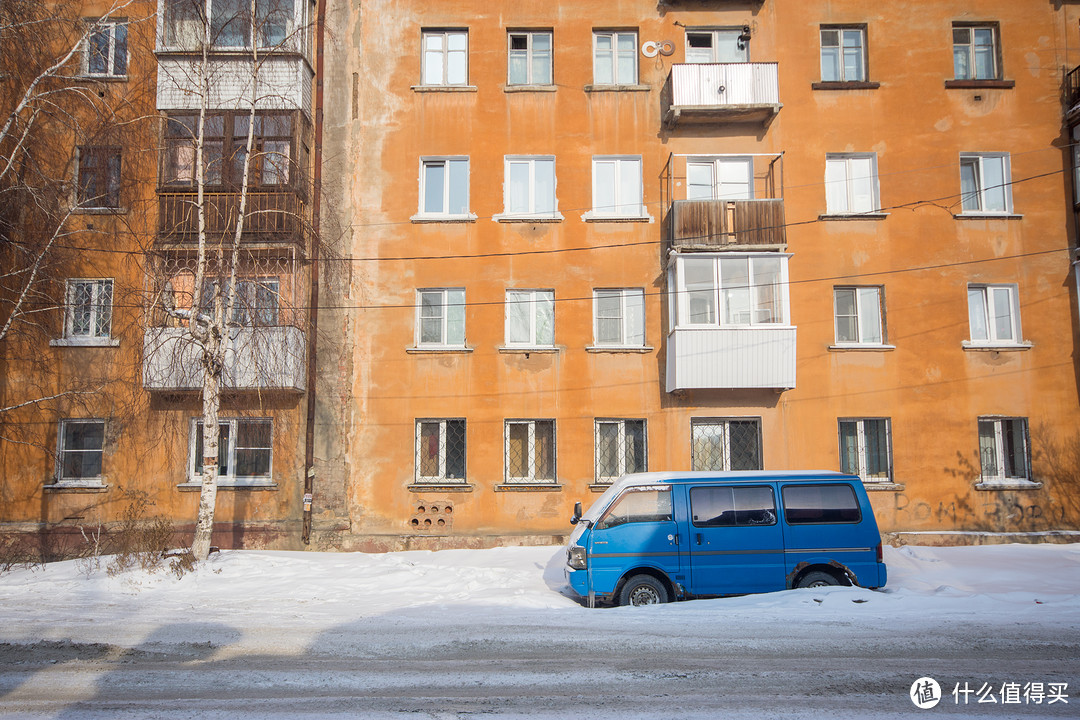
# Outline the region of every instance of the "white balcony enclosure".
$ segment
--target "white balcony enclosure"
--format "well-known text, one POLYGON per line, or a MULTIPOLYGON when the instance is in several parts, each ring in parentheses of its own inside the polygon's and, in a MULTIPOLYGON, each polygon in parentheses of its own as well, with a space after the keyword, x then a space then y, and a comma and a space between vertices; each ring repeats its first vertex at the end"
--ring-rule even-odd
POLYGON ((734 328, 676 328, 668 335, 667 350, 666 391, 670 392, 687 389, 747 389, 754 388, 791 389, 796 386, 796 327, 738 327, 734 328))
MULTIPOLYGON (((279 390, 303 392, 305 388, 305 333, 298 328, 289 326, 271 327, 231 327, 226 344, 223 390, 279 390)), ((145 389, 153 391, 177 391, 196 390, 202 387, 204 369, 201 364, 201 347, 184 328, 150 327, 144 334, 143 381, 145 389)))
POLYGON ((694 63, 673 65, 662 93, 664 124, 668 129, 687 124, 750 123, 767 125, 782 107, 779 98, 777 63, 747 63, 694 63))

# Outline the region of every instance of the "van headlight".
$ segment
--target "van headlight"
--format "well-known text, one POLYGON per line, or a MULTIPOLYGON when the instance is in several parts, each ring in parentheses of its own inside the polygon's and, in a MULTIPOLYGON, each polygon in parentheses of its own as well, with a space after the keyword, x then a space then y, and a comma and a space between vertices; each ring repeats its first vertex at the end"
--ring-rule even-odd
POLYGON ((570 546, 567 551, 567 562, 570 567, 576 569, 587 569, 586 549, 581 546, 570 546))

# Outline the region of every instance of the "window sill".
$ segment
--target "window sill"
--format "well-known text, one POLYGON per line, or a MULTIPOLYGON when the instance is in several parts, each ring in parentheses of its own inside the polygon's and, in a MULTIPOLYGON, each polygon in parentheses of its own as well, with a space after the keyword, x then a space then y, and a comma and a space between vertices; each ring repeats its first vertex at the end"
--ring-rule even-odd
POLYGON ((500 214, 492 216, 492 220, 502 223, 558 223, 564 221, 564 216, 557 212, 553 214, 537 215, 505 214, 500 214))
POLYGON ((595 214, 591 211, 587 211, 580 217, 583 222, 594 223, 654 223, 654 218, 646 213, 635 215, 625 215, 621 216, 615 215, 611 215, 595 214))
POLYGON ((1006 344, 986 344, 976 343, 972 341, 963 341, 962 346, 965 351, 1024 351, 1033 348, 1033 343, 1029 342, 1006 344))
POLYGON ((606 85, 591 84, 583 86, 586 93, 599 92, 649 92, 652 88, 648 85, 639 84, 625 85, 606 85))
POLYGON ((128 210, 122 207, 77 207, 72 210, 72 214, 83 215, 119 215, 126 214, 128 210))
POLYGON ((475 223, 478 217, 471 213, 467 216, 455 215, 428 215, 418 214, 410 217, 410 221, 415 224, 434 223, 448 224, 475 223))
POLYGON ((596 493, 602 493, 608 490, 614 483, 614 481, 610 482, 604 483, 594 483, 589 485, 589 491, 596 493))
POLYGON ((882 344, 834 344, 827 347, 831 351, 838 351, 842 352, 847 351, 882 352, 892 351, 896 349, 896 345, 882 344))
POLYGON ((62 481, 42 486, 45 491, 51 493, 100 493, 108 491, 108 486, 102 482, 98 481, 87 481, 75 482, 71 481, 63 482, 62 481))
MULTIPOLYGON (((240 483, 233 482, 223 483, 217 483, 217 491, 256 491, 277 490, 278 486, 276 482, 262 482, 240 483)), ((176 488, 182 492, 201 492, 202 482, 186 482, 177 484, 176 488)))
POLYGON ((527 356, 530 354, 557 354, 561 352, 561 348, 552 346, 532 346, 528 347, 522 346, 499 346, 497 349, 500 354, 524 354, 527 356))
POLYGON ((607 345, 590 345, 585 348, 586 352, 593 353, 633 354, 646 354, 652 352, 655 348, 651 346, 629 346, 607 345))
POLYGON ((953 214, 954 219, 961 220, 1018 220, 1023 218, 1024 215, 1012 213, 991 213, 969 212, 965 213, 953 214))
POLYGON ((813 82, 811 86, 813 90, 868 90, 877 89, 881 86, 879 82, 867 81, 820 81, 818 82, 813 82))
POLYGON ((1015 85, 1015 81, 1010 80, 992 79, 954 79, 943 82, 946 89, 1012 89, 1015 85))
POLYGON ((990 491, 1015 490, 1036 490, 1042 488, 1042 483, 1019 478, 1014 479, 1001 479, 983 480, 973 485, 976 490, 990 491))
POLYGON ((78 80, 89 82, 124 83, 129 79, 127 75, 99 75, 83 74, 78 77, 78 80))
POLYGON ((425 93, 453 93, 457 92, 476 93, 478 89, 476 85, 415 85, 410 87, 414 92, 425 93))
POLYGON ((905 490, 905 485, 887 481, 868 481, 864 480, 863 485, 864 489, 869 492, 880 491, 888 491, 899 492, 905 490))
POLYGON ((867 212, 865 213, 828 213, 819 215, 818 219, 824 221, 848 221, 871 220, 885 220, 889 215, 889 213, 881 212, 867 212))
POLYGON ((454 482, 418 482, 406 486, 407 490, 414 493, 431 492, 471 492, 475 489, 474 485, 462 482, 458 483, 454 482))
POLYGON ((535 482, 537 483, 521 482, 507 482, 494 486, 495 492, 561 492, 564 487, 560 484, 535 482))
POLYGON ((522 84, 518 85, 503 85, 504 92, 509 93, 550 92, 557 92, 557 86, 552 84, 522 84))
POLYGON ((445 346, 433 347, 421 346, 417 347, 416 346, 406 348, 406 352, 410 354, 467 354, 472 353, 474 349, 471 347, 463 346, 459 347, 455 346, 445 346))
POLYGON ((50 340, 48 344, 52 347, 118 347, 120 343, 119 338, 79 338, 73 337, 71 338, 63 338, 50 340))

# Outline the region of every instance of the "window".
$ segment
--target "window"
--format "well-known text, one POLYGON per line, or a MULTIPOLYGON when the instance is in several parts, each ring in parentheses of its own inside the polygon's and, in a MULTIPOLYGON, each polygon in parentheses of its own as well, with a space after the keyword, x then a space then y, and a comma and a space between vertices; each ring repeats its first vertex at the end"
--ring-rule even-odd
POLYGON ((746 157, 693 158, 687 161, 687 200, 735 200, 754 199, 754 179, 752 158, 746 157))
POLYGON ((826 160, 826 175, 825 180, 827 215, 876 212, 879 208, 876 154, 828 154, 826 160))
POLYGON ((417 291, 417 345, 421 347, 446 347, 463 348, 465 343, 465 291, 462 287, 448 289, 423 289, 417 291))
POLYGON ((89 340, 109 338, 111 331, 111 320, 113 297, 113 279, 72 279, 67 281, 64 337, 70 339, 89 340))
POLYGON ((595 423, 595 478, 597 483, 610 483, 627 473, 643 472, 647 471, 646 440, 646 425, 644 420, 597 419, 595 423))
POLYGON ((120 204, 121 154, 120 148, 112 147, 92 147, 84 146, 78 148, 78 175, 77 202, 80 208, 119 208, 120 204))
MULTIPOLYGON (((219 421, 218 466, 218 484, 264 484, 272 482, 273 431, 271 418, 232 418, 219 421)), ((199 419, 193 419, 191 425, 191 459, 189 466, 190 482, 200 482, 203 469, 203 422, 199 419)))
POLYGON ((516 157, 508 156, 505 160, 504 199, 504 217, 543 218, 559 218, 557 211, 555 167, 555 157, 539 156, 516 157))
POLYGON ((548 85, 552 83, 552 33, 548 31, 509 31, 508 36, 508 85, 548 85))
POLYGON ((672 493, 670 487, 655 487, 630 487, 614 501, 597 524, 597 529, 606 529, 630 523, 672 522, 673 518, 672 493))
POLYGON ((732 419, 694 418, 692 422, 692 470, 710 471, 763 470, 762 460, 760 419, 732 419))
POLYGON ((863 82, 867 80, 865 30, 858 27, 822 27, 820 31, 821 49, 821 78, 823 82, 863 82))
MULTIPOLYGON (((232 325, 246 327, 270 327, 279 325, 280 281, 279 277, 263 277, 237 280, 237 287, 233 309, 228 322, 232 325)), ((203 283, 199 307, 202 314, 211 315, 214 310, 215 294, 220 291, 222 302, 228 301, 229 280, 208 280, 203 283)))
POLYGON ((774 494, 770 486, 738 486, 732 487, 712 486, 690 488, 690 501, 692 520, 694 527, 738 527, 776 525, 777 518, 774 494))
POLYGON ((627 288, 623 289, 594 289, 594 338, 596 346, 643 347, 645 340, 644 311, 644 290, 640 288, 627 288))
POLYGON ((677 326, 699 325, 724 326, 782 325, 787 323, 787 257, 775 254, 749 255, 727 253, 720 257, 678 257, 675 267, 675 321, 677 326))
POLYGON ((791 525, 810 524, 857 523, 861 521, 861 511, 853 487, 845 484, 833 484, 831 485, 787 485, 782 487, 781 492, 785 508, 785 519, 791 525))
POLYGON ((997 27, 993 25, 967 25, 953 24, 953 43, 954 77, 959 80, 989 80, 1001 78, 997 42, 997 27))
POLYGON ((505 325, 505 337, 507 346, 536 347, 554 347, 554 290, 507 290, 506 294, 505 325))
POLYGON ((839 430, 840 464, 842 472, 859 476, 865 482, 889 482, 892 476, 891 469, 891 445, 890 418, 860 418, 858 419, 842 419, 838 420, 839 430))
POLYGON ((210 0, 205 9, 202 0, 164 0, 163 27, 163 44, 167 47, 195 49, 202 40, 204 32, 203 15, 208 9, 212 46, 220 48, 239 49, 252 47, 252 31, 260 48, 273 48, 281 46, 293 34, 294 16, 293 0, 255 0, 255 19, 251 17, 251 0, 210 0))
POLYGON ((78 419, 65 419, 60 421, 57 457, 57 484, 97 485, 102 483, 103 452, 105 433, 105 421, 97 419, 84 420, 78 419))
POLYGON ((883 317, 883 288, 878 286, 868 287, 838 287, 834 289, 835 338, 838 345, 882 345, 885 341, 883 317))
POLYGON ((466 462, 466 424, 464 419, 417 419, 416 424, 416 481, 420 483, 427 482, 464 482, 466 462))
MULTIPOLYGON (((238 186, 242 184, 246 154, 249 114, 245 111, 212 115, 205 116, 203 131, 203 159, 205 184, 211 186, 238 186)), ((252 163, 248 173, 249 186, 277 187, 291 184, 294 173, 292 136, 293 115, 260 113, 255 116, 252 163)), ((168 118, 165 126, 162 176, 164 184, 174 186, 191 186, 195 185, 196 144, 198 136, 198 115, 173 115, 168 118)))
POLYGON ((724 29, 704 29, 686 30, 685 63, 737 63, 749 61, 749 28, 728 28, 724 29))
POLYGON ((553 420, 506 420, 505 428, 506 483, 554 483, 556 478, 555 469, 555 424, 553 420))
POLYGON ((991 214, 1011 212, 1010 159, 1008 153, 962 153, 960 157, 961 185, 961 204, 963 213, 991 214))
POLYGON ((1027 418, 997 418, 983 417, 978 419, 980 465, 982 481, 987 482, 1030 481, 1030 455, 1027 418))
POLYGON ((420 197, 419 217, 439 218, 469 218, 469 159, 465 157, 450 157, 446 158, 421 158, 420 197))
POLYGON ((979 345, 1015 345, 1021 343, 1020 322, 1017 294, 1018 290, 1016 285, 968 285, 968 312, 971 343, 979 345))
POLYGON ((125 77, 127 73, 128 50, 127 45, 127 19, 116 19, 91 21, 86 43, 85 65, 84 71, 86 75, 97 77, 125 77))
POLYGON ((642 200, 642 173, 640 156, 619 157, 603 156, 595 156, 592 163, 593 173, 593 206, 591 216, 596 217, 646 217, 646 212, 642 200))
POLYGON ((466 30, 423 30, 422 35, 423 55, 422 84, 430 86, 465 86, 468 82, 468 34, 466 30))
POLYGON ((632 85, 638 83, 637 54, 637 33, 633 31, 620 32, 612 31, 594 31, 594 85, 632 85))

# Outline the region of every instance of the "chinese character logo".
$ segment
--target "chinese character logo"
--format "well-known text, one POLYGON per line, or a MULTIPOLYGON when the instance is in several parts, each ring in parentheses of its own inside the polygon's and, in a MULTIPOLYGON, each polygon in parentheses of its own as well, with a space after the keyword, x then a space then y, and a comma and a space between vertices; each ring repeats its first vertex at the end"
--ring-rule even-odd
POLYGON ((929 677, 921 677, 912 684, 909 693, 911 699, 915 706, 921 709, 929 709, 935 707, 939 702, 941 698, 941 690, 937 681, 929 677))

